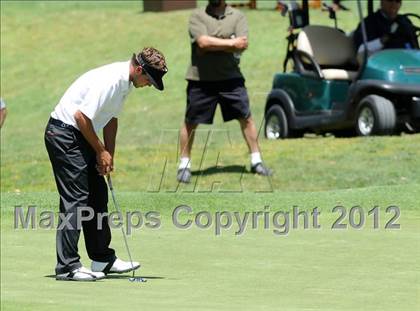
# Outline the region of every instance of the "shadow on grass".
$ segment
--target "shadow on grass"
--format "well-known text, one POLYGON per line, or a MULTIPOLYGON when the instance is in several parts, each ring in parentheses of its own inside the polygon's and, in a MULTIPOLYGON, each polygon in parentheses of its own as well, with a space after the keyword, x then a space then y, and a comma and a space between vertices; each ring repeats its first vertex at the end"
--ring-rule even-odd
MULTIPOLYGON (((131 273, 130 275, 107 275, 106 279, 128 279, 132 277, 131 273)), ((166 279, 165 277, 157 276, 146 276, 136 275, 135 277, 149 280, 162 279, 166 279)))
MULTIPOLYGON (((105 279, 127 279, 127 280, 132 277, 132 274, 120 274, 122 275, 116 274, 109 274, 111 275, 107 275, 105 279)), ((165 277, 157 276, 144 276, 136 275, 136 278, 140 278, 148 280, 155 280, 166 279, 165 277)), ((47 278, 51 278, 55 279, 56 276, 54 275, 46 275, 43 277, 47 278)))
POLYGON ((200 170, 192 171, 192 175, 195 176, 201 175, 202 176, 206 176, 215 174, 226 173, 234 173, 249 174, 250 172, 251 171, 247 170, 245 166, 235 165, 230 165, 228 166, 224 166, 218 167, 220 166, 215 166, 209 167, 203 170, 200 170))

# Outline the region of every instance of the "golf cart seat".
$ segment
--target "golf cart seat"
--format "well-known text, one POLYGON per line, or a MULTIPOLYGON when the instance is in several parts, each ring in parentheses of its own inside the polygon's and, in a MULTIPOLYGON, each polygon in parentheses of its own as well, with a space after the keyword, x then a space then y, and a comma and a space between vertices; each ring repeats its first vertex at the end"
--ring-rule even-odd
POLYGON ((305 68, 311 67, 317 71, 319 77, 331 80, 353 80, 357 75, 357 66, 355 53, 353 45, 352 39, 337 29, 325 26, 315 26, 311 25, 303 28, 299 34, 297 40, 297 53, 300 57, 305 68))

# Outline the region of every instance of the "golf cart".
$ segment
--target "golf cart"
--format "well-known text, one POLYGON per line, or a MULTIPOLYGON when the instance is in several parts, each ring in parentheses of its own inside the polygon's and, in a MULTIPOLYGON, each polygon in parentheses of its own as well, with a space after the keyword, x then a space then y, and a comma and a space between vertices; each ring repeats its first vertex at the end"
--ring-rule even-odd
MULTIPOLYGON (((308 0, 302 0, 301 5, 287 6, 291 25, 286 58, 284 62, 284 72, 275 74, 272 89, 267 98, 265 109, 265 136, 269 139, 278 139, 290 137, 299 137, 308 132, 320 134, 331 132, 338 136, 354 136, 385 135, 404 131, 416 133, 420 132, 420 50, 398 49, 383 50, 368 57, 366 46, 366 29, 362 26, 365 50, 362 56, 357 57, 353 44, 353 39, 336 27, 310 25, 309 18, 308 0), (293 69, 288 72, 288 62, 293 62, 293 69)), ((406 14, 412 21, 418 23, 419 16, 414 14, 406 14)), ((368 14, 373 13, 373 0, 368 0, 368 14)), ((363 18, 360 0, 358 0, 358 9, 361 22, 363 18)), ((335 12, 330 9, 330 17, 336 20, 335 12)), ((420 28, 414 25, 418 41, 420 28)))

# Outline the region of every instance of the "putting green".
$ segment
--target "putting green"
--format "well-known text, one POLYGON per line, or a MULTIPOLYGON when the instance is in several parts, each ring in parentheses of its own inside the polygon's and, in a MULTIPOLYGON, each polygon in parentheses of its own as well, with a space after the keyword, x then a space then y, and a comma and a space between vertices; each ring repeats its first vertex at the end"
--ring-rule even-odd
MULTIPOLYGON (((53 209, 57 200, 54 193, 2 194, 2 263, 1 268, 2 310, 57 310, 58 306, 62 310, 120 310, 128 308, 140 308, 148 310, 335 310, 414 310, 418 304, 420 270, 418 265, 420 236, 419 232, 418 185, 368 188, 364 189, 306 193, 275 193, 265 194, 245 193, 232 195, 220 194, 176 194, 116 193, 124 211, 155 211, 160 214, 161 229, 135 229, 128 239, 135 259, 141 261, 143 266, 137 274, 147 279, 147 283, 130 283, 127 275, 119 275, 94 283, 58 282, 52 277, 55 261, 54 247, 55 239, 54 230, 13 230, 13 206, 38 205, 38 212, 53 209), (235 236, 235 226, 218 236, 214 234, 214 225, 205 231, 194 225, 188 230, 177 229, 172 223, 171 212, 180 204, 189 205, 194 212, 207 211, 213 216, 218 211, 236 211, 242 213, 262 210, 268 204, 270 211, 290 211, 295 204, 302 210, 311 210, 316 206, 321 212, 319 217, 320 229, 302 229, 303 221, 299 223, 300 229, 290 229, 288 235, 280 236, 273 233, 272 228, 264 230, 262 221, 256 230, 249 225, 241 236, 235 236), (373 217, 366 214, 366 223, 361 229, 331 230, 331 226, 339 215, 330 211, 336 204, 348 207, 359 204, 366 213, 374 204, 379 206, 379 229, 373 229, 373 217), (391 218, 384 210, 388 205, 397 205, 402 213, 398 219, 401 229, 387 230, 383 226, 391 218)), ((121 232, 114 228, 112 245, 122 258, 126 258, 121 232)), ((83 263, 89 264, 82 241, 80 247, 83 263)), ((183 222, 194 217, 185 215, 179 219, 183 222)), ((348 218, 342 222, 349 224, 348 218)))

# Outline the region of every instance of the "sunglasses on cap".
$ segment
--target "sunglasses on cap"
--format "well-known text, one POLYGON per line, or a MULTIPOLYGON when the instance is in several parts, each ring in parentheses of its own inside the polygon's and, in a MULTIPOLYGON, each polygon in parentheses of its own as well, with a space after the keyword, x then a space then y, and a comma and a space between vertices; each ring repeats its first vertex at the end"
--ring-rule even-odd
POLYGON ((162 80, 163 76, 167 73, 168 69, 166 67, 162 70, 160 70, 151 66, 144 60, 140 54, 138 55, 133 54, 133 55, 141 67, 148 78, 151 84, 157 89, 161 91, 164 89, 163 81, 162 80))

